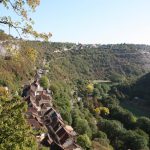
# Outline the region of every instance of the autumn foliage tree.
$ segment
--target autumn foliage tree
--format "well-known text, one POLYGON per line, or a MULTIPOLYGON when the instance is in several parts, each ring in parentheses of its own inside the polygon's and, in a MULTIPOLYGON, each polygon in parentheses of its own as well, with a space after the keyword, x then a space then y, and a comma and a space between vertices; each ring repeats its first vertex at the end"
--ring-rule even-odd
POLYGON ((0 5, 2 5, 8 10, 12 10, 17 16, 17 20, 13 20, 10 15, 9 13, 9 16, 0 16, 0 24, 6 25, 10 28, 12 28, 16 30, 20 37, 23 35, 25 36, 30 35, 31 35, 36 38, 41 38, 45 40, 48 40, 50 36, 51 38, 51 33, 40 33, 33 29, 34 22, 31 17, 30 17, 28 12, 33 12, 35 11, 37 6, 39 6, 40 2, 40 0, 6 0, 1 0, 0 3, 0 5))
POLYGON ((104 115, 109 115, 110 113, 109 109, 106 107, 98 107, 95 109, 94 110, 97 114, 104 115))
POLYGON ((8 95, 8 90, 4 87, 0 87, 0 96, 4 96, 7 97, 8 95))
POLYGON ((94 88, 93 84, 88 84, 86 88, 88 93, 92 93, 94 89, 94 88))

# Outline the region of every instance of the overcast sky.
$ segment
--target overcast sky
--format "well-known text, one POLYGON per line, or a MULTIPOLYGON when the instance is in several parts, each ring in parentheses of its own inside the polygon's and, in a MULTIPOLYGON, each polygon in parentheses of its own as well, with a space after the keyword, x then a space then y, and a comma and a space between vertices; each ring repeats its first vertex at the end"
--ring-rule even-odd
MULTIPOLYGON (((32 14, 32 16, 35 21, 35 29, 42 32, 48 32, 50 31, 53 35, 51 41, 83 43, 99 43, 103 44, 103 43, 107 44, 112 43, 125 43, 146 44, 150 44, 150 0, 41 0, 41 5, 37 9, 36 13, 32 14)), ((0 6, 0 16, 7 15, 13 16, 15 18, 17 17, 11 12, 7 11, 0 6)), ((16 35, 15 31, 11 31, 12 34, 16 35)), ((6 32, 8 32, 8 28, 5 28, 6 32)), ((2 25, 0 28, 4 28, 2 25)))

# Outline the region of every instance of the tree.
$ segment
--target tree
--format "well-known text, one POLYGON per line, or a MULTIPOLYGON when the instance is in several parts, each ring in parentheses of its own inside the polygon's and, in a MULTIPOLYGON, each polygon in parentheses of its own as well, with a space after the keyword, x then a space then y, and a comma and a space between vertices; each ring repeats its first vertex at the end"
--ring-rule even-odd
POLYGON ((92 133, 87 121, 87 120, 79 118, 77 118, 76 121, 75 126, 75 130, 80 134, 87 134, 90 138, 92 134, 92 133))
POLYGON ((77 143, 86 150, 90 149, 91 145, 92 145, 91 141, 87 135, 88 134, 82 134, 84 135, 79 135, 77 139, 77 143))
POLYGON ((28 59, 30 63, 33 62, 33 64, 36 60, 37 56, 37 51, 35 49, 31 48, 26 45, 22 48, 21 55, 22 55, 28 59))
POLYGON ((141 129, 146 132, 146 133, 150 135, 150 119, 146 117, 141 117, 137 119, 136 126, 137 127, 141 129))
POLYGON ((110 90, 110 86, 107 84, 102 84, 101 86, 104 92, 105 93, 106 93, 110 90))
POLYGON ((138 128, 139 129, 134 130, 135 132, 145 138, 146 140, 150 142, 149 139, 150 138, 148 134, 142 130, 138 128))
POLYGON ((105 115, 109 115, 110 113, 108 108, 106 107, 100 107, 100 114, 105 115))
POLYGON ((51 83, 50 89, 52 90, 53 94, 53 101, 54 99, 53 103, 57 108, 59 111, 63 119, 69 123, 67 124, 72 124, 71 108, 71 103, 70 98, 71 100, 70 90, 69 86, 65 83, 60 81, 59 82, 51 83))
POLYGON ((28 12, 34 12, 36 8, 40 3, 40 0, 25 0, 27 1, 21 0, 1 0, 0 3, 0 5, 2 5, 8 10, 13 10, 13 11, 17 16, 17 21, 13 20, 12 19, 10 16, 1 16, 0 19, 0 24, 6 25, 10 27, 8 28, 12 28, 16 30, 20 37, 21 37, 21 35, 31 35, 35 37, 36 38, 41 38, 45 40, 48 40, 49 37, 51 37, 51 33, 45 34, 47 33, 39 33, 33 29, 33 27, 34 21, 29 16, 28 12), (20 33, 21 31, 21 34, 20 33))
POLYGON ((104 120, 104 119, 100 121, 99 125, 99 129, 106 133, 112 144, 116 150, 125 150, 129 149, 136 150, 148 150, 148 142, 149 138, 147 137, 145 133, 137 131, 130 130, 126 130, 120 122, 112 120, 104 120))
POLYGON ((98 89, 96 88, 94 88, 93 93, 94 98, 95 97, 99 97, 100 95, 100 93, 98 89))
POLYGON ((120 132, 120 131, 124 131, 125 129, 124 130, 123 126, 119 121, 111 120, 102 119, 99 123, 99 125, 98 126, 101 131, 105 132, 110 140, 114 140, 116 137, 120 132))
POLYGON ((40 85, 45 89, 47 89, 49 86, 49 80, 46 76, 42 76, 40 79, 40 85))
POLYGON ((0 96, 4 96, 7 97, 8 95, 9 94, 7 89, 3 87, 0 87, 0 96))
POLYGON ((3 150, 9 149, 14 150, 30 150, 37 149, 37 145, 35 137, 33 135, 32 131, 26 121, 24 114, 27 109, 27 105, 18 97, 13 97, 12 99, 8 99, 3 97, 0 97, 0 122, 1 120, 0 127, 0 149, 3 150))
POLYGON ((123 139, 125 143, 124 144, 124 149, 140 150, 143 150, 141 149, 145 150, 149 150, 148 146, 148 142, 146 138, 145 137, 138 134, 134 131, 130 130, 126 132, 123 138, 125 139, 123 139))
POLYGON ((109 115, 110 113, 108 108, 106 107, 98 107, 95 109, 93 110, 98 114, 105 115, 109 115))
POLYGON ((87 88, 87 92, 90 93, 92 93, 94 89, 94 88, 93 84, 88 84, 86 88, 87 88))
POLYGON ((125 77, 117 73, 113 72, 110 76, 111 77, 109 77, 112 82, 123 82, 125 79, 125 77))
POLYGON ((95 134, 94 135, 93 137, 95 138, 106 139, 107 139, 107 137, 106 133, 102 132, 103 131, 99 131, 95 134))
POLYGON ((136 117, 130 112, 126 110, 119 106, 115 107, 113 107, 110 112, 110 117, 116 120, 118 120, 123 123, 126 128, 133 128, 136 121, 136 117))

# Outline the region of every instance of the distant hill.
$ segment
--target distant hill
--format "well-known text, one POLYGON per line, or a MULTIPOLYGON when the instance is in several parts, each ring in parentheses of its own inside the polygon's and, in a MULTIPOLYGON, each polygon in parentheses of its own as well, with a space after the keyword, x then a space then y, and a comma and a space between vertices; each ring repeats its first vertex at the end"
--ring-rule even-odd
MULTIPOLYGON (((50 70, 49 73, 49 78, 52 80, 60 80, 71 81, 82 78, 83 79, 97 80, 101 79, 114 81, 117 82, 123 81, 127 79, 135 79, 149 72, 150 72, 150 46, 146 45, 122 44, 110 44, 106 45, 94 44, 85 44, 63 43, 48 42, 34 41, 25 41, 13 38, 2 31, 0 33, 0 56, 5 56, 6 50, 3 45, 7 45, 7 40, 10 39, 15 43, 17 42, 17 48, 23 49, 24 47, 33 48, 38 52, 37 66, 40 67, 41 61, 45 60, 45 67, 50 70)), ((5 65, 9 63, 8 61, 5 61, 5 65)), ((4 66, 2 62, 1 66, 4 66)), ((24 62, 25 64, 29 62, 24 62)), ((35 66, 32 66, 33 69, 35 66)), ((21 74, 22 78, 24 78, 21 74)))
POLYGON ((59 78, 68 80, 77 78, 92 79, 108 79, 116 81, 124 80, 125 77, 134 78, 142 75, 150 71, 150 46, 144 45, 123 44, 111 45, 87 45, 68 43, 57 43, 37 42, 33 42, 29 41, 27 43, 37 49, 42 53, 44 53, 44 57, 46 58, 48 68, 50 66, 52 71, 50 75, 52 79, 53 78, 59 78))

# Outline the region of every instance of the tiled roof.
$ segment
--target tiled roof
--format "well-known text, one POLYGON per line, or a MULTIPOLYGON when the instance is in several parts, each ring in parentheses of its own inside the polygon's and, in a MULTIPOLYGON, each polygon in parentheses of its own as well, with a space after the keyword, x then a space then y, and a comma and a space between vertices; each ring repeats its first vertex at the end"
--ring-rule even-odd
POLYGON ((27 111, 33 113, 38 113, 36 108, 30 107, 29 106, 27 111))
POLYGON ((37 129, 40 129, 41 127, 41 126, 37 120, 35 119, 27 119, 28 123, 33 127, 37 129))
POLYGON ((46 142, 48 142, 53 146, 59 147, 62 150, 73 150, 77 148, 79 148, 79 146, 74 143, 74 136, 76 136, 76 133, 71 126, 65 125, 61 116, 51 105, 52 97, 41 87, 39 85, 37 81, 34 81, 30 86, 29 93, 28 91, 29 96, 28 101, 31 102, 27 104, 32 104, 31 107, 28 108, 28 112, 30 113, 27 120, 32 127, 36 129, 40 129, 45 125, 45 128, 46 126, 49 131, 49 129, 53 130, 54 133, 53 134, 60 137, 59 141, 58 141, 53 137, 50 136, 50 133, 48 133, 49 137, 47 140, 50 140, 46 142), (65 148, 62 146, 65 142, 65 148), (58 145, 61 143, 62 145, 58 145), (54 142, 51 142, 53 141, 54 139, 54 142), (51 107, 50 109, 48 108, 51 107))

